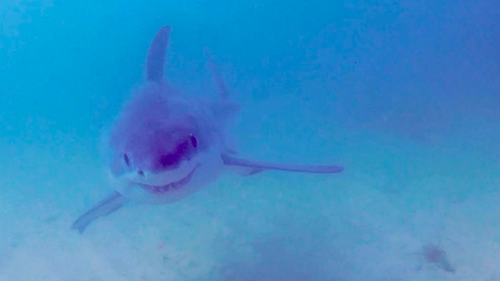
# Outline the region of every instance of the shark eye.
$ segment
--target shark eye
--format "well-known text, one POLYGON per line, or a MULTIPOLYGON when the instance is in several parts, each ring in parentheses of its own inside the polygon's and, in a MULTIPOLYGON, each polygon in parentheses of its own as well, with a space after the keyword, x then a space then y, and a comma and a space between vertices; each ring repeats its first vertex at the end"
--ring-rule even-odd
POLYGON ((197 147, 198 143, 197 139, 192 134, 190 137, 191 145, 195 148, 197 147))
POLYGON ((129 166, 130 166, 130 162, 129 158, 127 154, 123 154, 123 159, 126 165, 129 166))

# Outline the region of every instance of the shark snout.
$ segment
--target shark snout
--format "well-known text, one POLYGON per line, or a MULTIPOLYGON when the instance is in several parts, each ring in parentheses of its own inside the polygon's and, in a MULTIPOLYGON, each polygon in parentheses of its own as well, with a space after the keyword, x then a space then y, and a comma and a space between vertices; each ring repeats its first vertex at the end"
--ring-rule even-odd
POLYGON ((122 163, 125 169, 135 171, 137 175, 143 177, 149 172, 155 174, 179 168, 183 162, 189 162, 197 153, 198 140, 194 135, 190 134, 183 138, 183 140, 172 147, 172 145, 161 145, 168 142, 162 139, 154 139, 146 149, 142 149, 138 152, 133 150, 123 153, 122 163))
POLYGON ((128 159, 130 157, 125 154, 125 166, 128 171, 127 173, 129 177, 135 181, 148 181, 152 178, 156 178, 160 175, 168 175, 175 178, 180 174, 181 175, 185 172, 186 166, 192 166, 192 156, 179 153, 164 153, 166 154, 161 154, 145 159, 141 162, 132 165, 128 159))
POLYGON ((142 186, 163 186, 179 182, 186 183, 189 179, 188 175, 192 175, 198 164, 193 161, 187 161, 181 161, 181 162, 166 166, 163 169, 157 170, 144 169, 144 170, 137 169, 133 172, 128 174, 127 178, 131 182, 138 184, 142 186))
POLYGON ((183 157, 182 153, 176 152, 173 153, 163 154, 158 157, 155 162, 156 162, 155 168, 160 171, 165 170, 169 170, 178 167, 183 157))

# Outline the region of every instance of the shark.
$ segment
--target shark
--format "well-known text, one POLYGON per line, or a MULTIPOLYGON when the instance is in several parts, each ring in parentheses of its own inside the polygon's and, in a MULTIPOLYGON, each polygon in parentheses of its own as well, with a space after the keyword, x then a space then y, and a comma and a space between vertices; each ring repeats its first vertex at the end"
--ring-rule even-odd
POLYGON ((345 169, 338 165, 305 165, 274 163, 247 159, 239 157, 229 135, 229 124, 240 110, 239 104, 230 100, 226 85, 211 57, 211 53, 205 48, 208 65, 214 79, 219 97, 217 100, 187 98, 164 79, 166 55, 172 27, 165 25, 159 29, 150 44, 146 59, 145 80, 122 107, 106 135, 104 142, 107 168, 113 192, 96 204, 74 221, 71 228, 82 234, 91 223, 97 219, 109 215, 130 202, 136 202, 148 204, 164 204, 176 202, 212 184, 226 171, 235 170, 244 175, 254 175, 269 170, 294 172, 327 174, 340 173, 345 169))

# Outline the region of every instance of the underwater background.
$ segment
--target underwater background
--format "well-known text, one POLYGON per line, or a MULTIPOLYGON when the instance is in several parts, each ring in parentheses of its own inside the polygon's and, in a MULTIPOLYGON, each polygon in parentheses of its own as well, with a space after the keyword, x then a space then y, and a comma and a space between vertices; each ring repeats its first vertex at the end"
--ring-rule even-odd
POLYGON ((500 280, 500 1, 484 1, 295 1, 49 1, 1 0, 0 16, 0 280, 216 280, 226 281, 385 280, 500 280), (192 97, 218 97, 202 51, 205 46, 211 49, 232 97, 243 107, 233 133, 242 157, 287 163, 344 165, 344 173, 322 176, 269 171, 246 178, 229 172, 212 185, 175 204, 126 206, 110 216, 98 220, 82 235, 70 228, 72 221, 113 189, 107 185, 107 172, 99 150, 102 135, 133 90, 143 82, 146 51, 157 29, 164 25, 172 26, 166 69, 167 81, 192 97))

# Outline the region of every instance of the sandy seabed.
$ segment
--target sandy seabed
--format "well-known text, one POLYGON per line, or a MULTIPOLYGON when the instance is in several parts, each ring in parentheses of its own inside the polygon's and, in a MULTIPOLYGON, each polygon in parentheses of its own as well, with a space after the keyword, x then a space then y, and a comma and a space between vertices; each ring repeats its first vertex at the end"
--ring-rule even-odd
POLYGON ((270 172, 248 177, 227 173, 215 184, 176 204, 159 206, 129 205, 110 216, 96 221, 82 236, 69 228, 74 219, 111 190, 106 185, 106 175, 93 151, 74 139, 61 137, 60 142, 3 142, 0 166, 3 176, 0 180, 3 192, 0 198, 0 280, 89 280, 253 280, 490 280, 500 280, 499 235, 500 231, 498 162, 476 151, 461 148, 459 144, 430 147, 371 136, 352 135, 340 149, 347 169, 340 175, 311 175, 270 172), (425 260, 421 248, 428 243, 438 243, 456 272, 448 272, 425 260))

